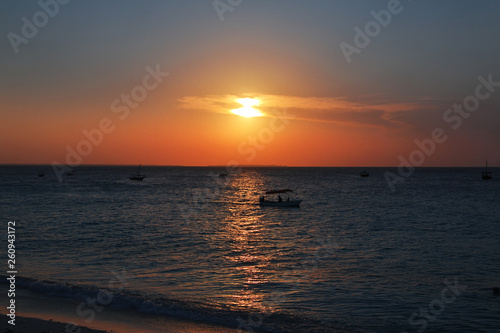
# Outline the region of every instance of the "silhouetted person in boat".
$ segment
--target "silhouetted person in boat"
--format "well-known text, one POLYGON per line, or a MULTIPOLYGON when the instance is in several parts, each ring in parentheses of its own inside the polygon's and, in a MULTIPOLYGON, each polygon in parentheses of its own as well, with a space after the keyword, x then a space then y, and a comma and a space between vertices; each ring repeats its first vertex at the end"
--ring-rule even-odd
POLYGON ((290 201, 288 196, 287 198, 287 202, 289 202, 290 201))
POLYGON ((278 202, 282 202, 282 200, 281 196, 278 196, 278 202))
POLYGON ((264 202, 265 200, 265 196, 261 196, 260 198, 260 202, 264 202))

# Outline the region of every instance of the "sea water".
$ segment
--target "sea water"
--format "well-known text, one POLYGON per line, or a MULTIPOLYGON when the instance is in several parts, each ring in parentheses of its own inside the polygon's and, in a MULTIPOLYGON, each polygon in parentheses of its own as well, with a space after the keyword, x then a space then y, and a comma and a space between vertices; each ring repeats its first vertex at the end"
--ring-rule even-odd
MULTIPOLYGON (((479 168, 419 168, 391 189, 384 175, 388 171, 398 174, 396 169, 372 167, 368 178, 359 177, 360 168, 306 168, 278 167, 242 168, 225 177, 218 176, 225 168, 210 167, 143 167, 144 181, 130 181, 127 174, 137 171, 135 167, 101 166, 82 166, 61 182, 49 166, 11 166, 0 166, 0 209, 2 246, 6 254, 7 222, 16 220, 17 286, 45 297, 81 299, 98 296, 104 307, 125 308, 142 313, 152 313, 227 325, 247 331, 292 332, 500 332, 500 297, 491 288, 500 287, 500 171, 493 169, 493 180, 482 181, 479 168), (257 201, 263 190, 293 189, 281 197, 304 200, 299 208, 260 207, 257 201), (38 171, 45 171, 46 177, 38 177, 38 171)), ((4 275, 1 284, 7 286, 4 275)))

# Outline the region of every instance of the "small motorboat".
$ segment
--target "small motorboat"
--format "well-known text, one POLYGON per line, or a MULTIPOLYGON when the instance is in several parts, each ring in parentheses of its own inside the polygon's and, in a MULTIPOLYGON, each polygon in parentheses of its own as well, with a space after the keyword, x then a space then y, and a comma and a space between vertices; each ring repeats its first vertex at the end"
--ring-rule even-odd
POLYGON ((264 206, 281 207, 299 207, 302 200, 295 200, 283 201, 279 202, 275 201, 261 200, 259 203, 260 206, 264 206))
POLYGON ((44 177, 45 176, 45 172, 38 172, 38 177, 44 177))
POLYGON ((278 199, 275 201, 267 200, 264 195, 259 198, 259 205, 261 206, 282 207, 299 207, 302 200, 291 200, 288 197, 286 201, 282 199, 280 194, 288 193, 293 192, 293 191, 289 189, 285 189, 283 190, 274 190, 265 192, 266 195, 274 194, 278 194, 278 199))
POLYGON ((485 171, 482 171, 482 179, 484 180, 488 180, 492 179, 492 172, 490 171, 488 171, 488 164, 486 160, 486 167, 485 171))
POLYGON ((369 177, 369 173, 365 170, 366 171, 360 172, 360 176, 363 177, 369 177))
POLYGON ((65 174, 68 176, 74 176, 75 174, 74 170, 70 170, 72 171, 69 171, 65 174))
POLYGON ((145 175, 141 175, 140 173, 141 165, 140 163, 137 174, 130 174, 129 178, 130 180, 141 181, 145 178, 145 175))

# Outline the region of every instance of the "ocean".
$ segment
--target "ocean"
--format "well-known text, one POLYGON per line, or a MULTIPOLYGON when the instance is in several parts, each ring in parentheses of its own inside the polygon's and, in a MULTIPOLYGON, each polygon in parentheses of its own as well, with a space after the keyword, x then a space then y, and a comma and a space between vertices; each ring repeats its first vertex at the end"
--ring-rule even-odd
MULTIPOLYGON (((492 291, 500 285, 500 169, 493 168, 493 180, 481 181, 481 168, 416 168, 413 174, 391 190, 384 176, 385 171, 397 172, 396 168, 369 168, 370 177, 359 177, 360 168, 247 167, 226 177, 220 177, 223 167, 143 167, 144 181, 130 181, 127 176, 137 168, 129 166, 80 166, 60 183, 50 166, 1 166, 0 205, 2 252, 7 253, 7 222, 16 221, 16 250, 17 288, 45 298, 85 300, 93 297, 104 312, 108 307, 225 325, 251 332, 500 332, 500 296, 492 291), (299 208, 259 207, 258 198, 264 190, 292 189, 293 193, 281 195, 304 200, 299 208), (45 171, 45 177, 38 177, 38 171, 45 171)), ((1 273, 2 291, 7 287, 5 268, 1 273)))

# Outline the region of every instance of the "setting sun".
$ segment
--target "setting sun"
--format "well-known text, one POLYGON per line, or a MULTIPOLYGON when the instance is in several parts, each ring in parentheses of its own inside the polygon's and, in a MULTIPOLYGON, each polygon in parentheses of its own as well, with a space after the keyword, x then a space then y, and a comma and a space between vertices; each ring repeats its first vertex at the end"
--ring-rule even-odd
POLYGON ((253 108, 253 106, 261 104, 259 100, 254 98, 239 98, 241 99, 237 99, 237 102, 244 106, 243 107, 238 109, 231 110, 232 113, 243 117, 256 117, 264 115, 258 110, 253 108))

